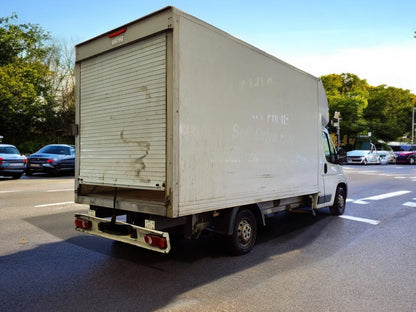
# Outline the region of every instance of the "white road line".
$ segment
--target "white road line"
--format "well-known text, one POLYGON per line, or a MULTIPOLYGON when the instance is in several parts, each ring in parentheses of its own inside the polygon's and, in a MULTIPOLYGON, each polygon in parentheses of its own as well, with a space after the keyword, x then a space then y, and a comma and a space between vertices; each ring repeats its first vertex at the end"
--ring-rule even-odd
POLYGON ((61 192, 67 191, 71 191, 75 190, 72 188, 70 189, 59 189, 51 190, 47 190, 47 192, 60 192, 63 191, 61 192))
POLYGON ((368 200, 369 201, 380 200, 402 195, 406 194, 411 193, 411 191, 403 190, 405 191, 400 191, 387 193, 379 195, 368 197, 361 199, 356 200, 352 199, 347 199, 347 202, 352 202, 355 204, 360 204, 362 205, 369 204, 368 200))
POLYGON ((403 206, 414 207, 416 208, 416 202, 407 202, 403 204, 403 206))
POLYGON ((360 204, 363 205, 368 204, 370 203, 363 200, 356 200, 352 202, 355 204, 360 204))
POLYGON ((13 193, 22 192, 18 190, 14 191, 13 190, 11 191, 0 191, 0 194, 5 193, 13 193))
POLYGON ((69 202, 63 202, 57 203, 45 204, 39 205, 33 206, 37 208, 40 207, 56 206, 62 205, 71 204, 75 203, 72 201, 67 201, 69 202))
POLYGON ((398 192, 393 192, 379 195, 365 198, 362 200, 379 200, 393 197, 403 195, 409 193, 411 193, 411 191, 396 191, 398 192))
POLYGON ((341 218, 350 220, 355 221, 362 222, 374 225, 378 225, 380 222, 380 221, 369 219, 356 217, 345 215, 340 215, 339 217, 341 218))

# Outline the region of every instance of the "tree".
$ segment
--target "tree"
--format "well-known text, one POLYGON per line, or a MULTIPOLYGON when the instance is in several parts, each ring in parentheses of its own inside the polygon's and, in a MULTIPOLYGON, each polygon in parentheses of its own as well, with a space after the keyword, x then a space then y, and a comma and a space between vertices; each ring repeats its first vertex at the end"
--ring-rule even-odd
POLYGON ((26 62, 41 61, 46 57, 50 50, 50 47, 46 44, 50 38, 50 35, 37 25, 30 24, 22 24, 16 25, 11 22, 16 19, 18 15, 14 14, 10 17, 0 18, 0 67, 14 62, 17 58, 26 62))
POLYGON ((366 80, 362 80, 356 75, 349 73, 344 73, 340 75, 333 74, 322 76, 321 79, 325 88, 328 100, 330 117, 334 115, 335 111, 339 111, 341 113, 342 123, 341 132, 342 136, 346 136, 346 142, 355 137, 360 133, 366 130, 367 126, 367 122, 364 118, 364 111, 367 106, 368 90, 369 85, 366 80))
POLYGON ((0 132, 8 142, 16 144, 21 143, 21 139, 31 135, 36 122, 36 116, 40 116, 41 111, 45 105, 43 95, 48 93, 49 89, 48 73, 48 69, 43 62, 43 58, 49 53, 50 49, 44 43, 50 36, 37 26, 29 24, 14 25, 10 22, 18 17, 14 14, 11 18, 0 18, 0 105, 2 114, 0 114, 0 132))
POLYGON ((14 14, 10 17, 0 18, 0 107, 1 111, 0 118, 0 135, 4 135, 4 141, 20 146, 24 152, 32 152, 44 144, 57 142, 62 135, 67 143, 72 143, 73 139, 69 134, 70 124, 74 119, 74 88, 73 57, 70 61, 64 53, 64 49, 58 44, 52 43, 50 34, 37 25, 27 24, 15 24, 18 15, 14 14))
POLYGON ((53 90, 52 91, 53 96, 50 100, 56 102, 56 118, 58 122, 55 126, 55 131, 60 134, 63 138, 67 138, 71 137, 71 126, 75 121, 75 75, 74 71, 75 57, 74 45, 61 41, 62 42, 55 41, 51 52, 49 56, 48 62, 51 74, 50 77, 53 90))
POLYGON ((409 90, 405 90, 398 88, 382 85, 380 86, 370 88, 370 95, 368 101, 368 106, 365 111, 364 116, 368 121, 368 125, 375 137, 387 141, 392 141, 396 140, 404 135, 411 133, 411 128, 412 112, 416 98, 409 90))
POLYGON ((45 104, 41 96, 46 89, 47 82, 45 78, 47 74, 47 68, 39 62, 28 63, 17 61, 0 67, 0 105, 1 109, 0 120, 0 132, 8 142, 15 144, 21 143, 21 139, 26 137, 32 132, 36 122, 36 116, 41 116, 41 110, 45 104))

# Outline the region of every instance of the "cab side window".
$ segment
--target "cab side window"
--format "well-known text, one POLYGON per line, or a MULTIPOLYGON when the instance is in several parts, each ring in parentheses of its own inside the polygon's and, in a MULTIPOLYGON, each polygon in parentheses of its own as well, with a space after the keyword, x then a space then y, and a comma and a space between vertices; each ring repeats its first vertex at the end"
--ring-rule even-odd
POLYGON ((322 135, 324 150, 325 156, 327 161, 331 163, 336 163, 337 161, 336 153, 335 148, 330 137, 329 137, 327 133, 323 132, 322 131, 322 135))

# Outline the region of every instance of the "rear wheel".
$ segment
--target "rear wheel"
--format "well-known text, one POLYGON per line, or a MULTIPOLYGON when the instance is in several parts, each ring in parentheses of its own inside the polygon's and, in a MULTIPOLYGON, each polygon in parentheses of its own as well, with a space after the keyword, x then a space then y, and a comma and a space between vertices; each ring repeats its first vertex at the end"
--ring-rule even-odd
POLYGON ((410 157, 409 160, 409 164, 414 165, 415 163, 415 158, 414 157, 410 157))
POLYGON ((333 215, 341 215, 344 213, 346 204, 346 192, 344 187, 342 186, 338 186, 337 189, 333 206, 330 206, 330 213, 333 215))
POLYGON ((256 218, 250 210, 242 210, 238 212, 235 220, 234 227, 232 235, 226 236, 228 246, 230 251, 233 255, 242 255, 246 254, 251 251, 255 243, 257 234, 257 225, 256 218))

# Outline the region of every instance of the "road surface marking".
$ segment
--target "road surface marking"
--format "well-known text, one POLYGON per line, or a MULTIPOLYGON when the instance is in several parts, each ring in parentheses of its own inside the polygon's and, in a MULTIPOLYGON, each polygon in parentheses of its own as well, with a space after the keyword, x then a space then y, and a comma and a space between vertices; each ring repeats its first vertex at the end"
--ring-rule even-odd
POLYGON ((36 207, 41 207, 56 206, 69 204, 73 204, 75 202, 71 201, 67 201, 69 202, 63 202, 57 203, 45 204, 33 206, 36 207))
POLYGON ((75 190, 72 188, 70 189, 59 189, 51 190, 47 190, 47 192, 60 192, 63 191, 61 192, 66 191, 71 191, 75 190))
POLYGON ((414 207, 416 208, 416 202, 407 202, 403 204, 403 206, 414 207))
POLYGON ((368 204, 370 203, 363 200, 356 200, 354 201, 353 202, 353 203, 358 204, 363 204, 361 205, 368 204))
POLYGON ((22 192, 18 190, 14 191, 12 190, 10 191, 0 191, 0 194, 5 193, 11 193, 22 192))
POLYGON ((347 199, 347 202, 352 202, 355 204, 366 204, 370 203, 368 201, 380 200, 389 198, 399 196, 406 194, 411 193, 411 191, 403 190, 405 191, 400 191, 387 193, 379 195, 368 197, 361 199, 356 200, 352 199, 347 199))
POLYGON ((345 215, 340 215, 339 217, 341 218, 350 220, 355 221, 362 222, 374 225, 378 225, 380 222, 380 221, 369 219, 356 217, 345 215))
POLYGON ((364 200, 379 200, 393 197, 403 195, 409 193, 411 193, 411 191, 396 191, 398 192, 393 192, 379 195, 370 197, 364 198, 364 200))

